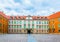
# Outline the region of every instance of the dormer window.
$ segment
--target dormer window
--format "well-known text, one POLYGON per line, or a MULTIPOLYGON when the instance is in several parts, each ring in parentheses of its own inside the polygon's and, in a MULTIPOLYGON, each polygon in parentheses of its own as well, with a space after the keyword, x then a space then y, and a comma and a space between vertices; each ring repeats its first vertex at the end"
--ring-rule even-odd
POLYGON ((40 18, 38 17, 37 17, 38 19, 40 18))
POLYGON ((24 20, 24 17, 23 18, 24 20))
POLYGON ((45 19, 48 19, 46 16, 45 19))
POLYGON ((37 17, 37 19, 40 19, 40 17, 37 17))
POLYGON ((41 19, 43 18, 42 16, 41 19))
POLYGON ((10 18, 11 19, 13 19, 12 15, 10 18))
POLYGON ((17 19, 16 15, 14 18, 15 19, 17 19))
POLYGON ((18 17, 19 19, 21 18, 19 17, 18 17))
POLYGON ((47 17, 44 18, 47 19, 47 17))

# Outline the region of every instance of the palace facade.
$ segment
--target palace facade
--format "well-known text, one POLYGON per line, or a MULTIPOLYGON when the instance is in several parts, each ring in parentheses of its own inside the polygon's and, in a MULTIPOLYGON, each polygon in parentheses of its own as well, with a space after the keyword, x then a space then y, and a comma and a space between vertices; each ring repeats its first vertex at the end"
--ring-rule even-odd
POLYGON ((8 31, 10 33, 30 33, 28 32, 33 33, 48 33, 49 31, 48 32, 49 26, 49 24, 48 17, 35 16, 31 16, 29 15, 27 16, 10 16, 9 20, 9 24, 8 31))
POLYGON ((31 15, 28 15, 28 16, 7 16, 3 14, 3 15, 1 15, 2 13, 0 13, 0 18, 2 17, 4 17, 4 20, 3 20, 4 22, 2 22, 2 20, 0 19, 0 31, 1 31, 0 33, 26 33, 27 34, 27 33, 32 33, 33 34, 33 33, 38 33, 39 34, 39 33, 60 33, 60 12, 58 12, 51 15, 50 16, 31 16, 31 15), (5 24, 5 26, 2 25, 2 24, 5 24), (4 15, 4 16, 3 16, 4 15), (2 29, 3 28, 3 29, 2 29), (3 32, 2 32, 3 31, 3 32))

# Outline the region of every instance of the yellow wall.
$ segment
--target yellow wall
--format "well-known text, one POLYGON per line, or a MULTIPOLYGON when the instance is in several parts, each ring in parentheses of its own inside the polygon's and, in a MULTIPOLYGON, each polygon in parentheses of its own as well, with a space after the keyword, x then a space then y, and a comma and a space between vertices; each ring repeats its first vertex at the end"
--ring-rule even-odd
POLYGON ((49 23, 50 33, 55 33, 59 33, 59 29, 60 29, 58 26, 59 23, 60 25, 60 21, 58 19, 59 17, 51 19, 50 18, 49 23), (52 28, 53 24, 54 26, 55 31, 53 32, 52 32, 52 28))
POLYGON ((4 17, 0 15, 0 24, 2 24, 0 27, 0 33, 7 33, 8 31, 8 19, 7 19, 4 17))

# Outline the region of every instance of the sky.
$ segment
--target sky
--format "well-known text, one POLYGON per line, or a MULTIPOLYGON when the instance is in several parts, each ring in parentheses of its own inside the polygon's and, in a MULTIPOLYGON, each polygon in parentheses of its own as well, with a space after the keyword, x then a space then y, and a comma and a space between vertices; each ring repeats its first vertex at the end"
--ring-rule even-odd
POLYGON ((18 15, 16 16, 23 15, 32 15, 37 16, 35 15, 40 16, 48 16, 56 12, 60 11, 60 0, 0 0, 0 11, 2 11, 7 15, 15 16, 18 15))

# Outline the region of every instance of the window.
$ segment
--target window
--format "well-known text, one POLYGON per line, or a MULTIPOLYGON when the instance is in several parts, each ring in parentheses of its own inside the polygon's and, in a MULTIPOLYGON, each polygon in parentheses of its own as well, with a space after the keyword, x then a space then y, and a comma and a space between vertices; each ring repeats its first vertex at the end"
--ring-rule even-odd
POLYGON ((14 28, 14 26, 11 26, 11 28, 14 28))
POLYGON ((24 24, 24 28, 26 28, 26 24, 24 24))
POLYGON ((41 25, 41 28, 43 28, 43 25, 41 25))
POLYGON ((43 21, 43 24, 48 24, 48 21, 43 21))
POLYGON ((38 24, 37 27, 38 28, 39 28, 38 24))
POLYGON ((46 21, 47 24, 50 22, 46 21))
POLYGON ((30 24, 30 21, 28 21, 28 24, 30 24))
POLYGON ((14 18, 15 19, 17 19, 16 15, 14 18))
POLYGON ((10 15, 10 19, 13 19, 12 15, 11 17, 10 15))
POLYGON ((17 26, 14 27, 17 28, 17 26))
POLYGON ((41 26, 38 27, 41 28, 41 26))
POLYGON ((36 23, 38 24, 38 20, 36 23))
POLYGON ((18 17, 19 19, 21 18, 19 17, 18 17))
POLYGON ((44 24, 44 21, 42 21, 42 24, 44 24))
POLYGON ((30 24, 28 24, 28 28, 30 28, 30 24))
POLYGON ((59 31, 60 33, 60 30, 59 31))
POLYGON ((22 28, 22 25, 20 25, 20 28, 22 28))
POLYGON ((58 18, 58 21, 60 21, 60 18, 58 18))
POLYGON ((39 24, 42 22, 38 21, 35 23, 39 24))
POLYGON ((40 17, 36 17, 39 19, 40 19, 40 17))
POLYGON ((20 22, 21 21, 17 20, 17 24, 20 24, 20 22))
POLYGON ((44 28, 46 28, 46 25, 44 25, 44 28))
POLYGON ((60 24, 58 24, 59 29, 60 28, 60 24))
POLYGON ((13 28, 13 26, 10 26, 10 28, 13 28))
POLYGON ((34 21, 32 21, 32 24, 34 24, 34 21))
POLYGON ((14 20, 14 24, 16 24, 16 20, 14 20))
POLYGON ((17 27, 20 28, 20 26, 17 27))
POLYGON ((41 24, 41 22, 38 23, 41 24))
POLYGON ((9 24, 13 24, 13 21, 11 20, 10 19, 9 24))
POLYGON ((43 18, 42 16, 41 19, 43 18))
POLYGON ((36 18, 41 18, 39 17, 38 17, 36 18))
POLYGON ((7 27, 10 28, 10 25, 7 27))
POLYGON ((10 25, 10 20, 9 23, 10 25))
POLYGON ((26 21, 24 21, 24 24, 26 24, 26 21))
POLYGON ((32 24, 32 28, 34 28, 34 24, 32 24))
POLYGON ((46 24, 46 21, 44 21, 44 24, 46 24))
POLYGON ((18 24, 17 27, 18 28, 19 28, 18 24))
POLYGON ((44 18, 47 19, 47 17, 44 18))
POLYGON ((13 27, 16 28, 16 26, 13 27))
POLYGON ((13 28, 17 28, 18 27, 14 25, 13 28))

